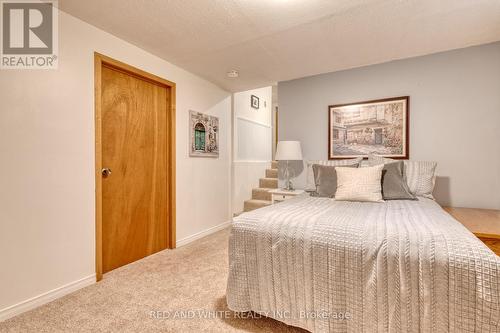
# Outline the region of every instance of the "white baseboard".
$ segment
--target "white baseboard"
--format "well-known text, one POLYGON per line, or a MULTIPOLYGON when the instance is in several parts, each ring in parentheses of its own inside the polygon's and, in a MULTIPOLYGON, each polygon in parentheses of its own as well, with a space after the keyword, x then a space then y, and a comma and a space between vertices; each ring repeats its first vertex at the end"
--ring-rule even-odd
POLYGON ((176 244, 177 247, 180 247, 190 243, 196 240, 209 235, 223 229, 227 227, 231 224, 231 221, 226 221, 226 222, 197 233, 177 241, 176 244))
MULTIPOLYGON (((0 310, 0 322, 45 304, 85 287, 96 283, 96 275, 92 273, 92 275, 70 283, 37 296, 0 310)), ((225 228, 231 224, 231 220, 225 222, 177 241, 177 248, 188 244, 196 240, 209 235, 225 228)))
POLYGON ((56 299, 64 296, 73 292, 77 290, 96 283, 96 274, 89 275, 91 276, 80 279, 47 292, 16 304, 0 310, 0 322, 50 302, 56 299))

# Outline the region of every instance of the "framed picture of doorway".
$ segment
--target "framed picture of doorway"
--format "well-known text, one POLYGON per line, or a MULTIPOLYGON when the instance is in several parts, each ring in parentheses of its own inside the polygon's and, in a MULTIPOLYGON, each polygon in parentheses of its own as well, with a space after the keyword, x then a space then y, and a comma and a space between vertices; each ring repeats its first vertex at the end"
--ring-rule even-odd
POLYGON ((340 159, 360 157, 366 157, 370 154, 374 154, 395 159, 409 159, 409 96, 403 96, 369 101, 328 106, 329 120, 328 153, 329 159, 340 159))
POLYGON ((214 116, 209 115, 194 111, 190 111, 190 157, 219 157, 219 118, 214 116))

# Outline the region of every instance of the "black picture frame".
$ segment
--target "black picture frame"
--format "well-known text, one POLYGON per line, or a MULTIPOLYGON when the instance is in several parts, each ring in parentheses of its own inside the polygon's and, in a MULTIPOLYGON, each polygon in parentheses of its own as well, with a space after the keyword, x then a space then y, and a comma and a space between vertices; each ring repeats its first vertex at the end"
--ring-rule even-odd
POLYGON ((257 96, 253 95, 251 95, 251 107, 255 109, 259 109, 259 98, 257 96))

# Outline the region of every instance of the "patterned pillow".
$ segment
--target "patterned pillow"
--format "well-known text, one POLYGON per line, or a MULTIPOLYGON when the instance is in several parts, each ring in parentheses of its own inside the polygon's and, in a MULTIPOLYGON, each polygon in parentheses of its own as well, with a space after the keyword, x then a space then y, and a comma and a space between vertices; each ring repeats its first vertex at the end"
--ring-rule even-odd
POLYGON ((369 154, 368 157, 368 166, 374 166, 382 164, 386 164, 388 163, 395 162, 396 160, 377 155, 371 154, 369 154))
POLYGON ((312 166, 315 164, 327 166, 353 166, 358 167, 361 162, 363 158, 358 158, 351 159, 333 160, 325 160, 311 161, 307 161, 307 175, 306 173, 307 180, 306 187, 305 191, 316 191, 316 187, 315 182, 313 168, 312 166))
MULTIPOLYGON (((436 176, 435 171, 437 166, 437 162, 425 161, 404 161, 404 172, 405 180, 412 195, 434 199, 432 194, 434 189, 436 176)), ((390 163, 396 161, 396 160, 376 155, 369 154, 368 158, 368 162, 370 166, 390 163)))
POLYGON ((371 167, 359 168, 338 167, 335 169, 337 174, 337 190, 335 194, 335 200, 340 201, 351 201, 374 202, 383 202, 382 193, 382 184, 381 180, 382 176, 382 172, 384 165, 380 165, 371 167))
POLYGON ((432 194, 435 186, 435 178, 436 180, 435 171, 437 166, 437 162, 423 161, 405 161, 405 178, 410 191, 413 195, 434 199, 432 194))

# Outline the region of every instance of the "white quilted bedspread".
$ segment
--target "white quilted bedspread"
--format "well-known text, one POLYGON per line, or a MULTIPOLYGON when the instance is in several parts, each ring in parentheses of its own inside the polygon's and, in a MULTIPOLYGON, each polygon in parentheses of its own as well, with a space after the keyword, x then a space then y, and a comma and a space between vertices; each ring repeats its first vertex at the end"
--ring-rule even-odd
POLYGON ((500 332, 500 259, 478 239, 431 200, 407 201, 390 201, 383 203, 338 202, 324 198, 301 197, 241 215, 234 219, 229 244, 229 275, 227 289, 227 301, 230 309, 236 311, 252 311, 315 332, 500 332))

